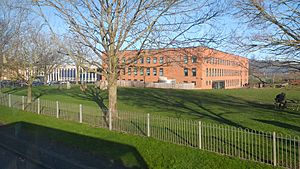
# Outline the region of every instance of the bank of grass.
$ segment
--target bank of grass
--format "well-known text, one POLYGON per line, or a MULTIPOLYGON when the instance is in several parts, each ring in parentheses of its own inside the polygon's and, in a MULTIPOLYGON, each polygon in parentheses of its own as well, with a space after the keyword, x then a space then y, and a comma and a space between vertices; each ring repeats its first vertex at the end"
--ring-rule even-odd
MULTIPOLYGON (((288 99, 300 100, 300 88, 284 88, 278 89, 274 88, 256 89, 211 90, 185 90, 163 89, 135 88, 118 88, 118 107, 119 111, 124 111, 162 115, 181 118, 187 118, 209 122, 229 125, 237 127, 248 128, 256 130, 281 132, 285 134, 300 135, 300 111, 288 110, 275 110, 273 104, 275 96, 281 92, 285 92, 288 99)), ((97 91, 92 85, 83 93, 77 85, 68 90, 59 88, 54 86, 48 87, 34 87, 33 92, 34 96, 46 99, 77 104, 83 104, 83 106, 98 106, 99 100, 95 99, 98 93, 103 99, 103 103, 107 105, 107 93, 104 91, 97 91)), ((21 89, 7 90, 5 92, 21 95, 26 95, 26 88, 21 89)))
POLYGON ((117 161, 121 161, 125 166, 135 168, 162 168, 166 169, 183 168, 187 169, 206 168, 212 169, 217 168, 239 169, 246 168, 274 168, 271 166, 224 156, 192 148, 185 147, 154 140, 150 138, 139 137, 110 131, 103 129, 95 128, 82 124, 75 123, 53 118, 21 111, 0 106, 0 123, 7 125, 15 123, 21 122, 26 124, 23 130, 27 130, 35 133, 35 135, 47 137, 64 144, 73 146, 91 153, 98 154, 117 161), (30 127, 32 126, 41 126, 39 127, 30 127))

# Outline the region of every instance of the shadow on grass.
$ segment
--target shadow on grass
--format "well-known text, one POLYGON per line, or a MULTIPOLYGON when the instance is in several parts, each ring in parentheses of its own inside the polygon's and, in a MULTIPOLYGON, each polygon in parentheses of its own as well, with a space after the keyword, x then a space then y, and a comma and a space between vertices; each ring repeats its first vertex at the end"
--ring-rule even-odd
POLYGON ((262 103, 258 100, 254 100, 244 99, 243 96, 239 97, 232 96, 225 93, 212 92, 202 91, 182 90, 160 89, 146 89, 120 88, 118 91, 119 94, 118 99, 122 102, 129 106, 137 106, 145 110, 156 112, 172 112, 176 117, 180 118, 187 115, 196 119, 206 118, 216 122, 245 129, 250 127, 243 125, 243 114, 249 114, 252 116, 260 115, 262 112, 266 117, 271 116, 277 113, 293 115, 299 115, 299 114, 285 110, 278 110, 274 109, 274 105, 271 103, 262 103))
POLYGON ((0 142, 0 148, 4 149, 17 157, 3 161, 0 158, 0 168, 7 168, 17 161, 19 156, 21 156, 23 161, 29 163, 33 161, 41 163, 41 166, 53 168, 90 168, 147 168, 147 165, 143 158, 135 148, 131 146, 105 140, 77 134, 24 122, 19 122, 10 124, 0 127, 0 133, 1 137, 0 142))
POLYGON ((293 130, 299 132, 300 132, 300 127, 293 125, 285 123, 278 121, 269 120, 253 119, 254 120, 267 124, 268 124, 278 127, 284 128, 289 130, 293 130))

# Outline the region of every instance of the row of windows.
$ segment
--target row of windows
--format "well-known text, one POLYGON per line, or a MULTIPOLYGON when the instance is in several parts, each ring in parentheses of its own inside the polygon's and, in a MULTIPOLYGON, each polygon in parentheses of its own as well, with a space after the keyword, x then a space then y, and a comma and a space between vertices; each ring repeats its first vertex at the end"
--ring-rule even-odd
MULTIPOLYGON (((148 57, 146 59, 146 63, 149 64, 151 63, 155 64, 159 62, 161 64, 163 64, 165 62, 165 58, 163 56, 158 58, 156 57, 152 57, 154 58, 148 57), (151 61, 152 59, 152 62, 151 61)), ((144 64, 144 58, 137 59, 131 58, 130 58, 126 60, 126 59, 124 56, 122 59, 122 63, 124 64, 129 63, 129 64, 133 62, 135 64, 137 64, 139 62, 140 64, 144 64)), ((184 56, 183 59, 183 61, 186 65, 189 61, 189 57, 188 56, 184 56)), ((191 63, 197 63, 197 58, 196 56, 192 56, 191 59, 191 63)))
POLYGON ((234 70, 222 69, 210 68, 206 68, 206 77, 210 77, 223 76, 237 76, 241 75, 241 71, 234 70))
MULTIPOLYGON (((239 86, 239 81, 240 83, 239 79, 234 79, 230 80, 225 80, 225 87, 238 86, 239 86)), ((206 81, 206 86, 208 86, 212 85, 212 81, 210 80, 211 81, 206 81)))
POLYGON ((212 64, 222 65, 231 66, 238 66, 240 65, 239 62, 227 60, 220 59, 212 57, 208 57, 210 58, 205 58, 205 63, 212 64))
MULTIPOLYGON (((135 67, 133 68, 129 68, 127 69, 127 73, 128 75, 132 75, 133 74, 135 76, 137 76, 139 73, 141 77, 142 76, 144 75, 144 68, 139 68, 135 67)), ((152 68, 152 74, 153 76, 157 76, 157 68, 152 68)), ((159 76, 163 76, 164 74, 164 72, 163 68, 159 68, 159 76)), ((150 68, 146 68, 146 75, 149 76, 150 76, 151 73, 151 69, 150 68)), ((124 68, 123 70, 123 75, 127 74, 126 73, 126 71, 124 68)))
MULTIPOLYGON (((124 56, 122 59, 122 63, 124 64, 128 63, 132 63, 132 59, 133 61, 133 63, 136 64, 139 62, 140 64, 144 64, 144 58, 136 59, 133 60, 133 58, 130 58, 126 60, 126 59, 124 56)), ((156 57, 155 56, 152 60, 152 63, 155 64, 158 62, 158 58, 156 57)), ((162 64, 164 63, 164 57, 159 57, 159 63, 162 64)), ((151 58, 149 57, 146 58, 146 63, 150 64, 151 62, 151 58)))
POLYGON ((225 81, 225 85, 226 87, 235 86, 239 86, 240 80, 238 79, 234 79, 232 80, 227 80, 225 81))
MULTIPOLYGON (((192 68, 191 70, 192 74, 192 76, 195 76, 193 77, 197 76, 197 72, 196 68, 192 68)), ((188 68, 184 68, 184 76, 189 76, 189 69, 188 68)))

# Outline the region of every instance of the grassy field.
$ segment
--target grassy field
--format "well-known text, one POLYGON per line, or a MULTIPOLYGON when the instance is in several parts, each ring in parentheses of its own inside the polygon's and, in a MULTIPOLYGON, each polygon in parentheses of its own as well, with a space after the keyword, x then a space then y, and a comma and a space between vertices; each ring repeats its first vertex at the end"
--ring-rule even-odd
MULTIPOLYGON (((11 109, 0 106, 0 123, 3 125, 17 125, 21 126, 21 131, 31 133, 34 138, 40 138, 41 137, 50 139, 52 142, 56 142, 68 146, 72 146, 77 149, 81 149, 92 154, 98 154, 112 160, 120 162, 125 166, 129 168, 183 168, 191 169, 198 168, 228 168, 232 169, 236 168, 240 169, 245 168, 273 168, 272 166, 264 165, 228 157, 222 156, 192 148, 170 144, 152 139, 135 136, 132 136, 109 131, 104 129, 95 128, 82 124, 75 123, 53 118, 20 111, 15 109, 11 109)), ((0 131, 4 129, 0 127, 0 131)))
MULTIPOLYGON (((128 111, 142 113, 147 113, 163 115, 181 118, 197 119, 203 121, 230 125, 237 127, 266 131, 274 131, 286 134, 300 135, 300 111, 286 110, 276 110, 273 105, 274 97, 281 92, 285 92, 288 99, 300 100, 300 88, 288 89, 275 89, 271 88, 263 89, 246 89, 224 90, 184 90, 162 89, 120 88, 118 91, 118 109, 121 111, 128 111)), ((88 106, 102 106, 107 105, 107 93, 104 91, 99 91, 91 86, 84 92, 81 92, 78 86, 68 90, 56 87, 38 87, 34 88, 33 93, 35 97, 39 97, 43 99, 56 100, 69 103, 82 104, 88 106)), ((7 89, 4 91, 18 95, 26 95, 26 89, 19 89, 9 90, 7 89)))

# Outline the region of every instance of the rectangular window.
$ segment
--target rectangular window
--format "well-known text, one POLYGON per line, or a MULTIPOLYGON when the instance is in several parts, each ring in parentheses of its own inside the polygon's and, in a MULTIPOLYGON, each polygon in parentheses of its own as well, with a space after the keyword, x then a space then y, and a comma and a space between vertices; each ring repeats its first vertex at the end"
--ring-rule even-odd
POLYGON ((146 71, 147 76, 150 76, 150 68, 147 68, 146 71))
POLYGON ((164 60, 164 57, 160 57, 160 59, 159 63, 162 64, 163 64, 164 60))
POLYGON ((184 56, 184 63, 187 64, 188 62, 188 56, 184 56))
POLYGON ((140 68, 140 75, 143 76, 144 74, 144 68, 140 68))
POLYGON ((156 64, 157 62, 157 58, 155 56, 153 59, 153 63, 156 64))
POLYGON ((157 76, 157 68, 153 68, 153 75, 156 76, 157 76))
POLYGON ((137 59, 134 59, 134 64, 137 64, 137 59))
POLYGON ((196 56, 192 56, 192 63, 197 63, 197 57, 196 56))
POLYGON ((209 69, 209 75, 211 78, 212 75, 212 71, 210 67, 209 69))
POLYGON ((188 76, 188 68, 184 68, 184 76, 188 76))
POLYGON ((149 58, 148 56, 146 61, 149 65, 151 60, 150 57, 149 58))
POLYGON ((192 76, 196 76, 196 68, 192 68, 192 76))
POLYGON ((144 58, 140 58, 140 63, 143 64, 144 62, 144 58))
POLYGON ((131 75, 131 68, 128 68, 128 75, 131 75))
POLYGON ((125 75, 126 71, 125 67, 123 70, 123 75, 125 75))
POLYGON ((206 69, 206 76, 207 78, 209 74, 208 69, 207 67, 206 69))
POLYGON ((159 71, 160 76, 164 76, 163 68, 160 68, 159 71))
POLYGON ((122 63, 125 64, 126 64, 126 58, 124 56, 122 59, 122 63))
POLYGON ((135 66, 134 71, 134 75, 137 75, 137 68, 135 66))

